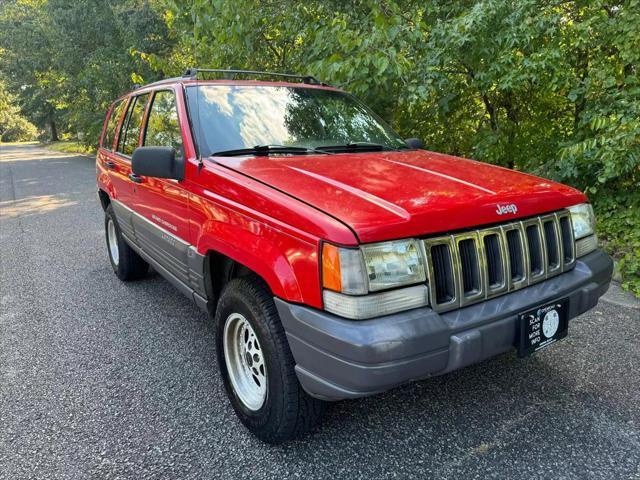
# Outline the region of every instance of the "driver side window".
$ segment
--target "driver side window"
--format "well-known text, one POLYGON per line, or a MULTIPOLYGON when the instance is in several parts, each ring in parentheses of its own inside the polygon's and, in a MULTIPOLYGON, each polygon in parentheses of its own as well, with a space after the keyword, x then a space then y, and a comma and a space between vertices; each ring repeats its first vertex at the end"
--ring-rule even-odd
POLYGON ((173 91, 157 91, 153 98, 148 117, 145 137, 143 141, 143 146, 154 146, 173 147, 179 157, 182 153, 182 136, 177 111, 175 96, 173 91))

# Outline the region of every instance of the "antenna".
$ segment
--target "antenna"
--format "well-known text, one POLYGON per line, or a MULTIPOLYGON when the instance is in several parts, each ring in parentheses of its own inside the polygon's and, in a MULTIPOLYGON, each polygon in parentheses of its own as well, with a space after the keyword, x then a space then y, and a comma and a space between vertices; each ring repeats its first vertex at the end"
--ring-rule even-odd
MULTIPOLYGON (((196 84, 195 88, 196 102, 196 106, 197 128, 201 140, 203 138, 200 117, 199 99, 200 95, 198 80, 196 74, 195 78, 196 84)), ((192 9, 193 28, 194 56, 194 60, 197 65, 197 50, 198 46, 197 37, 197 21, 196 16, 195 9, 192 9)), ((197 173, 199 174, 202 169, 204 165, 200 146, 196 144, 196 149, 198 157, 198 162, 197 173)), ((187 69, 188 73, 191 69, 187 69)))

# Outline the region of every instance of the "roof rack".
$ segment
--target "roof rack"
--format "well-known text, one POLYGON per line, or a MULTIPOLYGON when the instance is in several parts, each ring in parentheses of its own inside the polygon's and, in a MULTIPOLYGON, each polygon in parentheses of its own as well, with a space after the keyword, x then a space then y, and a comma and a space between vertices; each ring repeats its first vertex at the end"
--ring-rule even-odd
POLYGON ((270 76, 277 77, 281 77, 299 80, 306 84, 319 85, 327 86, 327 84, 310 75, 300 75, 284 73, 248 70, 226 69, 213 69, 193 68, 189 68, 183 73, 183 78, 189 78, 196 79, 198 74, 203 73, 226 74, 232 75, 234 80, 236 75, 270 76))

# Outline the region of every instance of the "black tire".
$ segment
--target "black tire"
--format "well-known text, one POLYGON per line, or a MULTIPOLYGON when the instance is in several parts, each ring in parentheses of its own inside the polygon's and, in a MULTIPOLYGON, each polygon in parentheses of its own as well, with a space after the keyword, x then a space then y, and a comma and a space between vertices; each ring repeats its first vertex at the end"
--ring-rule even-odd
POLYGON ((257 437, 263 441, 272 444, 278 444, 299 437, 308 432, 318 425, 325 411, 326 403, 311 397, 304 391, 298 380, 294 370, 295 363, 291 352, 273 300, 273 296, 264 282, 255 276, 232 279, 222 292, 215 314, 217 358, 227 394, 236 413, 244 425, 257 437), (239 313, 247 319, 256 334, 262 350, 267 372, 267 390, 263 405, 258 410, 252 411, 241 401, 233 387, 225 359, 223 339, 225 325, 232 313, 239 313))
POLYGON ((105 209, 105 235, 109 259, 114 272, 121 281, 128 281, 142 278, 148 273, 149 264, 132 249, 123 238, 121 231, 111 205, 105 209), (111 252, 109 236, 109 222, 113 222, 117 244, 119 257, 117 263, 114 259, 111 252))

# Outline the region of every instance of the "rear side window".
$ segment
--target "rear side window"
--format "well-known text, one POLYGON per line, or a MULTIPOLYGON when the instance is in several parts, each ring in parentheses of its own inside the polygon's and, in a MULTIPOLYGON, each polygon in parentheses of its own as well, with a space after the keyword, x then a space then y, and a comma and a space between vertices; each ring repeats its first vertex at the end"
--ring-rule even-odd
POLYGON ((146 132, 143 145, 148 146, 162 146, 173 147, 179 155, 182 151, 182 138, 176 105, 175 94, 171 91, 158 91, 153 98, 148 117, 146 132))
POLYGON ((128 110, 126 119, 123 124, 120 136, 118 142, 118 151, 126 155, 131 156, 133 152, 137 147, 146 103, 149 95, 147 94, 137 96, 133 99, 128 110))
POLYGON ((111 111, 102 145, 105 149, 106 148, 112 151, 115 138, 117 126, 122 115, 123 110, 125 105, 125 101, 119 100, 115 105, 111 111))

